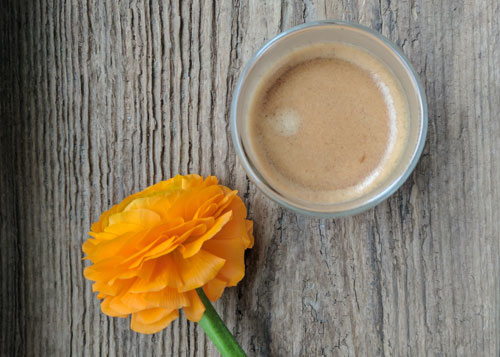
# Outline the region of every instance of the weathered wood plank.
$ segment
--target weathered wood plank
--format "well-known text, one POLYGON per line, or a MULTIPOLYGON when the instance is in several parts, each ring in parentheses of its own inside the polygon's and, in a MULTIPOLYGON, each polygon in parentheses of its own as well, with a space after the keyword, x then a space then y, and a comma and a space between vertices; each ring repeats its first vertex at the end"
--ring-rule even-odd
POLYGON ((7 8, 3 2, 0 6, 0 52, 0 114, 2 128, 0 132, 0 318, 2 322, 0 328, 0 343, 4 354, 14 355, 21 349, 20 328, 19 323, 20 317, 20 277, 22 269, 20 262, 21 248, 19 244, 19 234, 17 202, 18 183, 16 177, 16 152, 13 148, 15 144, 13 133, 14 122, 6 119, 10 117, 19 117, 19 109, 13 94, 19 91, 17 83, 18 73, 10 71, 15 67, 13 61, 19 52, 16 44, 19 35, 7 25, 7 8))
POLYGON ((6 0, 0 4, 1 86, 0 113, 3 126, 0 132, 0 273, 0 344, 5 355, 218 355, 199 328, 182 317, 164 331, 151 337, 130 332, 127 321, 103 316, 88 282, 84 281, 80 247, 89 228, 100 212, 133 192, 178 173, 215 174, 225 184, 238 188, 255 222, 256 247, 247 256, 247 275, 239 287, 228 290, 216 306, 250 355, 468 355, 491 356, 500 354, 500 119, 500 5, 497 0, 463 1, 402 0, 261 2, 236 1, 104 1, 6 0), (401 46, 423 79, 429 102, 429 135, 423 156, 413 175, 396 194, 376 208, 355 217, 334 220, 308 218, 283 210, 265 198, 247 179, 232 149, 229 128, 229 108, 234 86, 244 64, 261 45, 276 34, 301 22, 329 18, 358 22, 376 29, 401 46))

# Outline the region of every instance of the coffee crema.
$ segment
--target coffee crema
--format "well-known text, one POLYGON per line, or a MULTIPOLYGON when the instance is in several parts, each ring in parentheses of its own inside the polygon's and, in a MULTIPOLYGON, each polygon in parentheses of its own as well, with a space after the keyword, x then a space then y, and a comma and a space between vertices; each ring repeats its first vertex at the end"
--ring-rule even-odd
POLYGON ((315 203, 335 203, 355 199, 376 187, 392 172, 402 155, 408 133, 408 105, 398 80, 383 63, 365 50, 342 43, 323 43, 300 48, 287 55, 262 78, 253 94, 250 106, 248 125, 250 145, 249 151, 255 164, 266 181, 276 190, 288 196, 315 203))

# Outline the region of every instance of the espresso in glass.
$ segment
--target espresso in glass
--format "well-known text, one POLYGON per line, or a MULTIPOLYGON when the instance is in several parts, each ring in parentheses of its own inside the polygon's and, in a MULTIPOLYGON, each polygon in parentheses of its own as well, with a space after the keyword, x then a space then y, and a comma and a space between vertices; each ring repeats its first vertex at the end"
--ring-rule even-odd
POLYGON ((248 128, 254 163, 266 181, 276 190, 283 194, 311 202, 320 203, 342 202, 358 198, 376 187, 392 172, 402 156, 408 134, 408 104, 400 84, 389 68, 366 50, 348 44, 331 42, 316 44, 295 49, 276 64, 264 75, 256 87, 250 102, 248 128))

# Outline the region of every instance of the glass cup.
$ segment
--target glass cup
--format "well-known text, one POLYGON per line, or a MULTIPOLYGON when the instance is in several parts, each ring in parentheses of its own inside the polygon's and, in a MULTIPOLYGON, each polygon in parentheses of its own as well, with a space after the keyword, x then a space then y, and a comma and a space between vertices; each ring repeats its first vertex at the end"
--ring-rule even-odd
POLYGON ((427 129, 427 106, 424 90, 414 70, 405 56, 397 46, 378 33, 364 26, 338 21, 317 21, 303 24, 290 29, 276 36, 262 47, 251 59, 241 74, 234 93, 231 110, 231 125, 233 141, 237 154, 249 178, 265 195, 285 207, 307 215, 327 217, 339 217, 357 214, 375 206, 386 199, 400 187, 413 171, 424 147, 427 129), (290 194, 286 195, 274 188, 266 180, 254 164, 249 153, 250 140, 247 128, 248 113, 255 89, 261 79, 270 68, 295 49, 318 43, 328 42, 340 42, 350 44, 366 50, 387 66, 399 81, 408 102, 408 110, 409 114, 407 143, 399 162, 383 182, 361 196, 348 201, 323 203, 305 201, 290 194))

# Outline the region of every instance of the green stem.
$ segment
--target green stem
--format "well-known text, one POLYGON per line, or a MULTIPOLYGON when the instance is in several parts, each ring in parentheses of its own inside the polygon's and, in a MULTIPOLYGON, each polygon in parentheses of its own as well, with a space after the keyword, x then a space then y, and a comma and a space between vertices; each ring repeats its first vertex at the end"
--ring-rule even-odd
POLYGON ((202 288, 198 288, 197 292, 206 309, 204 314, 199 322, 199 323, 207 335, 217 348, 223 357, 245 357, 246 355, 224 323, 221 319, 205 294, 202 288))

